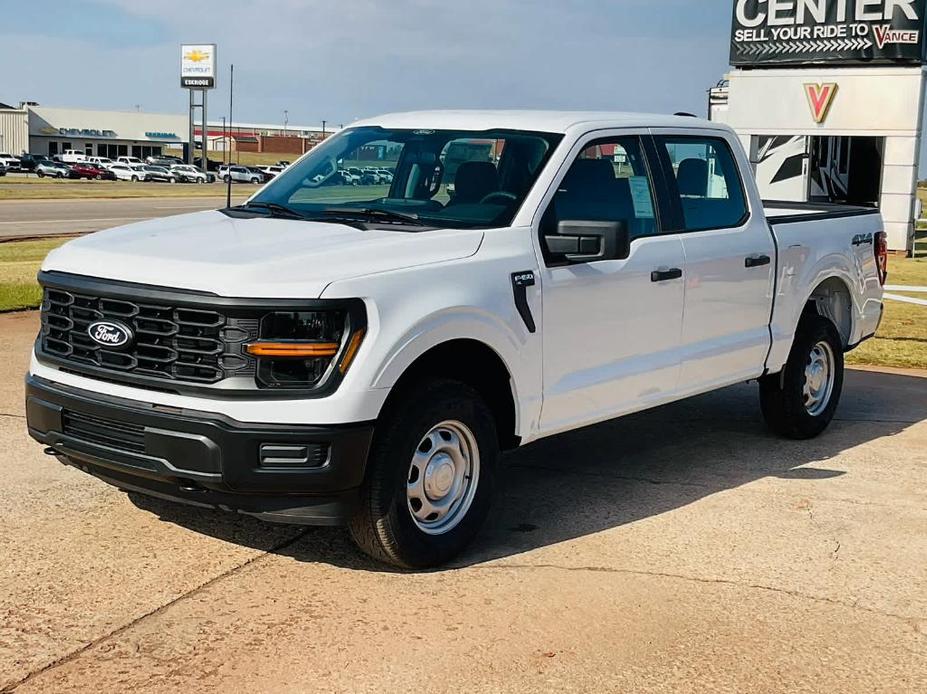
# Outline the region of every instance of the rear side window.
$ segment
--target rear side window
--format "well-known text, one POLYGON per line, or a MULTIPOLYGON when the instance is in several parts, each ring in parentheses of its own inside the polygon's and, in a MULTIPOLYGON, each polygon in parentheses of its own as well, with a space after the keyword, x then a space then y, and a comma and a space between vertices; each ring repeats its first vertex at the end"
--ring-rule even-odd
POLYGON ((743 224, 748 215, 745 193, 736 162, 727 142, 721 138, 671 137, 657 137, 658 146, 665 149, 676 183, 674 195, 678 195, 682 213, 685 231, 693 232, 736 227, 743 224))

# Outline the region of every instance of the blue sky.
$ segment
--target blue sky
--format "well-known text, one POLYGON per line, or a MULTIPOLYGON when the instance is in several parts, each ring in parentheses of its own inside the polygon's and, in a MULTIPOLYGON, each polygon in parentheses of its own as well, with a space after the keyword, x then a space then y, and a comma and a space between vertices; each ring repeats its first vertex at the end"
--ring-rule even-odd
MULTIPOLYGON (((236 67, 236 120, 280 122, 286 109, 291 124, 341 123, 387 111, 450 107, 557 108, 705 112, 706 91, 726 71, 731 0, 469 0, 324 0, 0 0, 4 10, 0 33, 0 65, 7 66, 0 80, 0 101, 13 104, 30 99, 48 105, 159 112, 184 112, 187 94, 179 87, 179 43, 217 42, 223 72, 232 61, 236 67)), ((227 78, 211 97, 213 118, 227 112, 227 78)))

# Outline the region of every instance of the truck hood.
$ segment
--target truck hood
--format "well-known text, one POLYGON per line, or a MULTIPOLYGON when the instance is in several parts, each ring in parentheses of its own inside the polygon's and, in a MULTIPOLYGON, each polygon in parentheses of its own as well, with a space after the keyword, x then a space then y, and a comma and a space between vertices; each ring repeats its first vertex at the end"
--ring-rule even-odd
POLYGON ((439 230, 424 232, 364 231, 340 224, 270 218, 234 219, 216 210, 147 221, 92 234, 75 240, 50 253, 41 269, 143 284, 214 293, 226 297, 251 298, 318 298, 333 281, 470 257, 476 253, 483 239, 482 230, 439 230))

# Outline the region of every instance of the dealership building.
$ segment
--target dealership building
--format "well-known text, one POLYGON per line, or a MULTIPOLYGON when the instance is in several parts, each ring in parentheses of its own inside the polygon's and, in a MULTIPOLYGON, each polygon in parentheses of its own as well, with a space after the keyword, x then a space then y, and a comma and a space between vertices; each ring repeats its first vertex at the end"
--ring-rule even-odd
POLYGON ((919 211, 917 188, 925 108, 925 0, 735 0, 731 48, 732 71, 710 93, 710 118, 732 125, 749 153, 763 197, 772 200, 834 202, 878 207, 883 216, 891 250, 909 254, 913 249, 916 217, 919 211))

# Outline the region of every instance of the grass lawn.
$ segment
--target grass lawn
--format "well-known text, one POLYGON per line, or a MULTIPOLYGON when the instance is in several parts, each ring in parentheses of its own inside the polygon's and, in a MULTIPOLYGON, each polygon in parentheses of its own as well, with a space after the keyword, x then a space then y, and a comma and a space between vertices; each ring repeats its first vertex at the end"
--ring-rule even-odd
POLYGON ((42 261, 51 250, 63 244, 66 240, 57 239, 53 240, 27 241, 0 244, 0 311, 4 311, 38 307, 41 301, 41 292, 36 281, 36 274, 42 261))
MULTIPOLYGON (((847 356, 848 364, 927 369, 927 307, 887 301, 884 321, 876 338, 865 343, 847 356)), ((0 243, 0 311, 35 308, 40 304, 41 294, 34 278, 41 263, 47 253, 66 241, 61 239, 0 243)), ((909 259, 890 259, 890 283, 894 285, 927 286, 927 258, 915 260, 909 259)), ((910 294, 924 299, 927 295, 910 294)))

